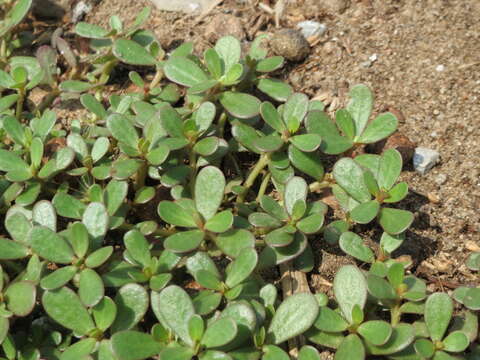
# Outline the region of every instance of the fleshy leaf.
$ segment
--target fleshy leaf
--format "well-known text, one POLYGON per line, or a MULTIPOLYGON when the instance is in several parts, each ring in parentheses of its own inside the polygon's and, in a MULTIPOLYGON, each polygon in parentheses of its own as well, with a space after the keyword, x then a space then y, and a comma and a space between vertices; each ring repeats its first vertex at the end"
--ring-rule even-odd
POLYGON ((366 358, 365 349, 361 340, 357 334, 351 334, 344 338, 344 339, 337 350, 334 359, 337 360, 362 360, 366 358))
POLYGON ((442 340, 450 322, 453 312, 453 302, 449 296, 445 293, 434 293, 429 296, 425 304, 425 320, 430 336, 433 341, 440 341, 442 340))
POLYGON ((364 262, 371 263, 376 259, 373 252, 369 247, 365 245, 362 239, 356 234, 352 232, 345 232, 340 236, 339 243, 340 247, 343 251, 349 255, 354 257, 364 262))
POLYGON ((209 166, 204 168, 198 173, 195 184, 195 204, 198 211, 206 220, 211 219, 216 213, 223 199, 225 186, 225 178, 221 170, 213 166, 209 166))
POLYGON ((355 305, 357 305, 363 310, 367 297, 367 286, 365 278, 363 274, 356 266, 350 265, 345 265, 339 269, 335 277, 333 285, 333 291, 345 319, 351 323, 352 323, 352 310, 355 305))

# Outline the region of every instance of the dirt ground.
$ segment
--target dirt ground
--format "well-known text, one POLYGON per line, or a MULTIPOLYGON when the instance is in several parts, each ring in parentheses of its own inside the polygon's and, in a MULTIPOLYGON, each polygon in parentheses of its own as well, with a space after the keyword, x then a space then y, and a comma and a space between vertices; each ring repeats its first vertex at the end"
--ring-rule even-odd
MULTIPOLYGON (((480 245, 480 25, 480 2, 476 0, 364 0, 352 1, 290 0, 280 23, 282 28, 295 28, 297 23, 304 20, 314 20, 324 23, 328 30, 324 35, 311 41, 311 54, 302 62, 287 64, 283 75, 297 90, 322 99, 329 104, 329 112, 345 104, 349 87, 358 83, 365 83, 374 90, 376 98, 376 111, 389 110, 396 113, 400 120, 400 131, 418 145, 440 151, 441 162, 423 177, 413 171, 412 163, 406 164, 401 178, 410 184, 410 195, 399 206, 415 212, 415 220, 401 252, 412 256, 414 264, 412 271, 429 280, 432 288, 455 289, 460 283, 479 284, 479 277, 465 267, 464 262, 471 249, 480 245), (331 10, 339 4, 345 5, 343 11, 331 10)), ((247 46, 256 34, 276 32, 274 19, 258 8, 259 1, 230 1, 223 2, 202 19, 178 13, 153 11, 147 27, 154 30, 165 50, 170 50, 185 41, 194 41, 199 53, 219 36, 231 33, 242 38, 247 46), (226 15, 229 19, 226 24, 221 21, 226 15)), ((148 1, 102 0, 86 19, 96 24, 105 24, 111 14, 117 14, 128 23, 148 1)), ((320 260, 310 285, 322 291, 322 278, 330 281, 338 266, 348 260, 338 252, 320 243, 317 256, 320 260)), ((264 0, 266 4, 275 2, 264 0)))

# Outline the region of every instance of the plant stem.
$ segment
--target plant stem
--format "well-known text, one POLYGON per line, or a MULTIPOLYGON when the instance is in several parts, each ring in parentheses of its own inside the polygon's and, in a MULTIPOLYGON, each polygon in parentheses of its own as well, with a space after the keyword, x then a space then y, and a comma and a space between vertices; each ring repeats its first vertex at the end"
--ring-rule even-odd
POLYGON ((266 190, 268 186, 269 182, 271 178, 271 173, 269 172, 267 172, 264 176, 257 195, 256 202, 260 203, 260 200, 265 193, 266 190))
POLYGON ((22 88, 18 90, 18 92, 19 98, 18 98, 16 106, 16 118, 19 122, 21 120, 21 116, 23 111, 23 106, 25 98, 25 90, 26 89, 22 88))
POLYGON ((189 147, 189 166, 191 167, 191 171, 190 184, 189 182, 191 195, 194 196, 194 192, 196 176, 196 167, 197 157, 195 152, 193 149, 193 145, 192 143, 189 147))
POLYGON ((227 118, 227 114, 224 112, 223 111, 221 115, 220 115, 217 127, 218 136, 221 138, 223 138, 225 125, 226 123, 227 118))
POLYGON ((318 181, 310 184, 309 187, 310 192, 314 192, 319 191, 323 189, 331 186, 331 183, 327 181, 318 182, 318 181))
POLYGON ((237 203, 243 203, 248 192, 248 191, 251 187, 260 173, 268 164, 270 160, 269 154, 265 153, 260 158, 257 162, 255 166, 250 173, 243 185, 244 189, 237 197, 237 203))
POLYGON ((392 326, 396 326, 400 321, 401 315, 400 307, 400 303, 397 303, 395 306, 390 309, 391 317, 391 324, 392 326))
POLYGON ((163 72, 159 67, 156 72, 154 77, 151 82, 149 86, 150 90, 157 86, 163 77, 163 72))
POLYGON ((146 161, 144 160, 142 163, 142 164, 137 172, 134 186, 135 190, 137 190, 144 186, 145 185, 145 181, 147 174, 148 169, 148 165, 146 161))

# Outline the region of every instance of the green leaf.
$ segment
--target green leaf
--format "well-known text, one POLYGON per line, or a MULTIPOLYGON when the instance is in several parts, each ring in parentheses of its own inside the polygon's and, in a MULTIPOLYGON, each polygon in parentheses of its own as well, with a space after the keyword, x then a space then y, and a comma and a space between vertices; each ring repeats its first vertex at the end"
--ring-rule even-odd
POLYGON ((389 254, 393 253, 403 242, 405 238, 404 232, 397 235, 391 235, 386 232, 384 232, 381 237, 380 242, 380 244, 381 248, 389 254))
POLYGON ((11 139, 16 143, 25 146, 26 142, 25 132, 23 127, 17 119, 13 116, 5 116, 3 119, 3 128, 11 139))
POLYGON ((393 287, 396 288, 402 284, 403 284, 404 278, 404 266, 400 263, 393 263, 388 269, 387 278, 393 287))
POLYGON ((17 155, 13 152, 1 149, 0 150, 0 170, 7 172, 30 172, 28 164, 17 155))
POLYGON ((391 113, 387 112, 379 115, 369 124, 358 139, 357 142, 366 144, 370 143, 374 143, 381 140, 386 138, 392 134, 396 131, 398 125, 398 121, 396 117, 391 113))
POLYGON ((238 121, 233 123, 231 132, 234 137, 236 141, 252 152, 260 154, 262 152, 257 149, 255 144, 259 136, 255 129, 249 126, 238 121))
POLYGON ((79 22, 75 27, 75 32, 82 37, 96 39, 103 39, 107 37, 108 33, 108 31, 97 25, 92 24, 84 22, 79 22))
POLYGON ((225 109, 232 115, 241 119, 246 119, 251 118, 259 114, 261 102, 255 97, 246 93, 234 92, 227 91, 220 94, 219 97, 220 102, 225 109))
POLYGON ((357 334, 351 334, 344 338, 344 339, 337 350, 334 359, 337 360, 362 360, 366 358, 365 349, 361 340, 357 334))
POLYGON ((371 113, 373 105, 373 96, 369 88, 365 85, 360 84, 353 86, 349 93, 350 100, 347 106, 347 110, 351 115, 354 121, 355 125, 355 133, 356 137, 360 137, 364 131, 371 113))
POLYGON ((115 319, 117 315, 117 307, 114 301, 110 297, 104 296, 99 303, 92 308, 92 314, 96 324, 97 328, 103 331, 107 330, 111 326, 115 319))
POLYGON ((25 258, 29 254, 28 248, 20 243, 0 237, 0 259, 5 260, 12 260, 25 258))
POLYGON ((142 46, 136 42, 131 40, 121 38, 114 41, 112 50, 115 57, 124 62, 131 65, 137 65, 152 66, 156 64, 156 59, 142 46))
POLYGON ((42 278, 40 282, 40 286, 45 290, 52 290, 57 289, 63 286, 71 280, 77 272, 78 269, 74 265, 62 267, 58 269, 46 276, 42 278))
POLYGON ((288 215, 283 207, 278 204, 274 199, 268 196, 263 196, 260 200, 260 204, 262 208, 263 209, 270 215, 274 217, 279 220, 286 220, 288 219, 288 215))
POLYGON ((190 319, 188 324, 190 337, 196 342, 200 341, 204 333, 205 329, 205 325, 203 320, 200 315, 193 315, 190 319))
POLYGON ((100 266, 104 264, 113 253, 113 247, 111 246, 104 246, 106 247, 102 247, 95 251, 90 254, 85 260, 85 265, 89 267, 90 268, 95 268, 100 266))
POLYGON ((308 113, 306 120, 306 126, 308 133, 312 133, 320 135, 322 139, 320 146, 321 151, 327 154, 339 154, 344 152, 352 147, 353 143, 351 139, 340 135, 337 128, 324 111, 312 111, 308 113))
POLYGON ((293 212, 294 204, 299 200, 306 201, 306 197, 308 192, 308 186, 306 182, 303 178, 299 177, 293 177, 286 183, 285 187, 284 200, 286 212, 291 216, 293 212))
POLYGON ((366 348, 367 352, 373 355, 388 355, 397 353, 408 347, 415 339, 414 330, 412 326, 408 324, 400 323, 392 329, 392 333, 387 343, 381 346, 376 346, 367 342, 364 343, 366 348))
POLYGON ((308 345, 304 345, 300 350, 298 356, 298 360, 321 360, 320 355, 317 349, 316 349, 312 346, 308 345))
POLYGON ((191 213, 176 203, 171 201, 161 201, 158 206, 158 213, 162 220, 168 223, 176 226, 187 227, 196 227, 196 223, 191 213))
POLYGON ((379 276, 372 274, 368 274, 367 278, 368 290, 371 295, 376 298, 380 300, 396 300, 398 296, 393 288, 389 282, 379 276))
POLYGON ((220 212, 215 215, 207 221, 205 225, 205 229, 217 233, 222 233, 228 230, 232 227, 234 219, 233 215, 230 209, 220 212))
POLYGON ((444 346, 443 350, 447 351, 448 352, 461 352, 465 350, 468 346, 470 342, 468 338, 463 331, 454 331, 449 334, 442 342, 444 346))
POLYGON ((107 211, 106 207, 102 204, 97 202, 93 202, 88 205, 82 217, 82 222, 85 226, 89 234, 94 240, 96 244, 101 240, 106 233, 108 228, 109 217, 107 211))
POLYGON ((128 191, 128 183, 125 181, 121 181, 111 180, 106 187, 104 191, 104 195, 107 212, 112 217, 118 210, 123 203, 127 195, 128 191))
POLYGON ((168 58, 170 59, 165 63, 164 68, 165 76, 170 80, 174 82, 184 86, 191 87, 195 85, 206 81, 208 78, 204 71, 193 61, 185 57, 181 56, 176 56, 168 58))
POLYGON ((361 203, 370 201, 371 196, 369 191, 363 180, 363 172, 361 168, 353 159, 347 158, 343 158, 337 161, 333 169, 333 175, 336 181, 348 194, 361 203))
POLYGON ((79 334, 86 334, 95 328, 92 318, 75 293, 67 287, 64 287, 57 290, 45 292, 42 297, 42 303, 45 310, 50 317, 64 327, 72 330, 79 334))
POLYGON ((40 256, 55 263, 65 264, 72 263, 74 256, 73 251, 69 244, 64 239, 49 228, 39 226, 34 228, 30 231, 29 238, 29 242, 32 248, 32 250, 40 256))
POLYGON ((287 129, 279 114, 277 110, 272 103, 268 102, 263 102, 260 108, 260 112, 263 119, 268 125, 281 134, 287 129))
POLYGON ((210 127, 212 123, 215 118, 216 113, 216 109, 215 105, 211 102, 203 102, 198 109, 195 114, 195 122, 198 128, 198 132, 204 132, 210 127))
POLYGON ((340 247, 344 252, 353 257, 367 263, 372 263, 375 259, 374 252, 367 246, 366 246, 360 236, 352 232, 345 232, 340 236, 339 243, 340 247))
POLYGON ((272 345, 264 345, 262 349, 263 353, 262 360, 289 360, 290 358, 284 350, 283 350, 279 347, 272 345))
POLYGON ((84 305, 90 307, 94 306, 103 298, 104 294, 104 287, 103 282, 101 278, 96 271, 87 268, 80 272, 79 287, 79 294, 80 298, 84 305))
POLYGON ((283 113, 283 117, 284 121, 288 124, 292 119, 301 123, 306 114, 307 114, 309 103, 308 97, 304 94, 298 93, 294 93, 289 97, 284 105, 283 113))
POLYGON ((168 327, 172 329, 176 335, 180 337, 187 345, 192 346, 193 342, 188 331, 188 321, 195 312, 192 301, 187 293, 181 288, 175 285, 171 285, 163 290, 159 293, 152 292, 152 307, 156 315, 162 319, 168 327))
POLYGON ((418 354, 423 358, 430 358, 434 355, 435 351, 435 347, 433 343, 429 340, 425 339, 417 339, 414 344, 414 348, 417 354, 418 354))
POLYGON ((131 230, 124 235, 124 240, 125 246, 128 251, 130 256, 145 267, 149 266, 151 262, 151 257, 150 252, 149 245, 147 241, 143 235, 137 230, 131 230))
POLYGON ((195 278, 198 271, 203 270, 207 271, 209 273, 213 274, 217 278, 221 278, 217 268, 215 264, 209 255, 206 252, 198 251, 187 259, 186 264, 188 270, 195 278))
POLYGON ((452 317, 453 309, 453 302, 449 296, 445 293, 434 293, 429 296, 425 304, 425 322, 429 332, 430 336, 433 341, 441 341, 447 329, 452 317))
POLYGON ((379 170, 377 178, 378 184, 382 189, 389 190, 392 188, 400 174, 402 169, 402 158, 400 153, 395 149, 389 149, 384 152, 380 158, 379 170))
POLYGON ((61 81, 60 86, 59 86, 61 90, 65 92, 80 93, 85 92, 91 89, 93 87, 90 83, 82 81, 76 80, 66 80, 62 82, 61 81))
POLYGON ((27 316, 33 310, 36 300, 36 286, 32 282, 26 281, 20 281, 10 285, 4 293, 8 309, 15 315, 21 317, 27 316))
POLYGON ((207 156, 211 155, 218 149, 219 143, 219 138, 214 136, 212 136, 204 138, 197 142, 193 148, 194 151, 202 156, 207 156))
POLYGON ((271 72, 278 69, 282 67, 284 62, 284 58, 281 56, 273 56, 262 60, 257 63, 255 70, 259 72, 271 72))
POLYGON ((338 127, 344 134, 348 139, 353 140, 355 136, 355 124, 353 119, 349 112, 345 109, 340 109, 336 111, 335 116, 335 120, 336 124, 338 127))
POLYGON ((472 310, 480 310, 480 288, 470 288, 465 294, 465 296, 463 300, 465 306, 468 308, 472 310))
POLYGON ((208 348, 213 348, 222 346, 227 344, 232 341, 235 337, 237 333, 237 325, 234 320, 228 317, 224 317, 217 320, 210 324, 207 328, 201 340, 201 344, 208 348))
POLYGON ((294 238, 295 229, 289 225, 285 226, 285 227, 273 230, 267 234, 264 240, 268 246, 273 247, 285 247, 289 245, 293 242, 294 238))
POLYGON ((248 220, 253 226, 257 227, 276 228, 281 226, 282 224, 279 220, 272 216, 268 214, 259 212, 254 212, 256 213, 251 213, 248 218, 248 220))
POLYGON ((32 0, 19 0, 11 9, 6 15, 4 19, 4 24, 2 24, 3 29, 0 29, 0 36, 3 37, 9 30, 15 26, 20 23, 27 14, 30 9, 32 4, 32 0))
POLYGON ((57 223, 57 219, 56 215, 55 210, 50 202, 46 200, 43 200, 36 203, 33 208, 32 213, 32 221, 34 225, 44 226, 52 230, 52 231, 56 231, 57 223))
POLYGON ((114 300, 117 310, 117 315, 111 327, 112 331, 115 332, 131 329, 142 320, 149 307, 149 301, 148 294, 144 287, 133 283, 122 286, 119 290, 114 300))
POLYGON ((409 212, 409 211, 391 208, 381 208, 378 219, 381 226, 382 226, 383 230, 392 235, 396 235, 401 233, 405 231, 412 223, 414 219, 413 213, 409 212))
POLYGON ((223 61, 224 65, 225 71, 226 72, 235 64, 239 62, 241 54, 241 45, 238 39, 232 36, 226 36, 219 39, 215 45, 215 49, 218 54, 223 61))
POLYGON ((225 178, 221 170, 213 166, 209 166, 204 168, 198 173, 195 184, 195 204, 198 211, 204 218, 206 220, 211 219, 216 213, 223 199, 225 186, 225 178))
POLYGON ((388 191, 389 198, 384 199, 385 204, 386 203, 393 203, 398 202, 402 200, 407 196, 408 192, 408 184, 405 182, 401 182, 392 187, 390 191, 388 191))
POLYGON ((88 358, 88 355, 92 353, 94 349, 97 342, 95 338, 85 338, 71 345, 62 352, 60 359, 63 360, 74 360, 88 358))
POLYGON ((311 327, 317 318, 319 311, 319 306, 315 297, 308 293, 298 293, 286 298, 278 308, 271 322, 268 332, 269 336, 271 336, 274 344, 279 344, 285 341, 303 333, 311 327))
POLYGON ((248 278, 255 268, 257 264, 258 258, 257 252, 252 248, 243 248, 240 252, 236 258, 227 268, 226 273, 227 273, 225 282, 228 287, 232 288, 236 286, 248 278))
POLYGON ((289 139, 292 144, 300 150, 306 152, 311 152, 315 151, 319 147, 322 140, 322 138, 317 134, 301 134, 303 135, 298 135, 294 136, 289 139))
POLYGON ((123 331, 113 334, 111 340, 111 346, 116 356, 120 360, 140 360, 150 358, 160 353, 162 346, 159 342, 155 341, 151 335, 142 332, 134 331, 123 331))
POLYGON ((340 333, 346 330, 350 326, 343 318, 340 313, 331 309, 326 306, 320 307, 318 316, 315 321, 314 325, 317 329, 328 332, 336 333, 340 333))
POLYGON ((70 195, 64 193, 58 192, 54 197, 52 201, 56 211, 58 215, 69 218, 77 219, 81 219, 84 212, 86 208, 85 204, 76 198, 70 195))
POLYGON ((0 343, 4 342, 5 338, 7 337, 9 330, 9 319, 4 317, 0 317, 0 343))
POLYGON ((324 175, 324 168, 321 162, 316 153, 310 153, 299 150, 296 146, 290 145, 288 148, 288 156, 293 166, 299 170, 312 177, 318 181, 322 179, 324 175))
POLYGON ((19 95, 17 94, 13 94, 5 96, 4 95, 1 99, 0 97, 0 112, 3 112, 8 109, 14 104, 16 103, 19 97, 19 95))
POLYGON ((238 256, 243 248, 253 248, 255 243, 255 238, 251 232, 243 229, 232 229, 228 231, 220 234, 216 236, 215 241, 216 244, 223 253, 228 256, 235 258, 238 256))
POLYGON ((111 114, 107 119, 107 127, 111 132, 113 137, 119 141, 127 145, 133 149, 137 149, 139 138, 137 132, 130 121, 126 116, 119 114, 111 114))
POLYGON ((283 81, 277 79, 267 78, 262 78, 258 80, 257 86, 258 90, 259 90, 273 99, 280 102, 284 102, 291 96, 293 92, 293 88, 288 84, 283 81))
POLYGON ((160 354, 160 359, 163 360, 169 359, 174 360, 191 360, 194 355, 192 349, 187 348, 179 346, 175 344, 174 347, 168 347, 162 350, 160 354))
POLYGON ((181 232, 171 235, 165 240, 164 245, 165 248, 175 253, 182 253, 191 251, 195 249, 200 245, 204 238, 204 233, 200 230, 192 230, 190 231, 185 231, 181 232))
POLYGON ((363 310, 367 297, 367 284, 364 275, 356 266, 350 265, 345 265, 339 269, 335 277, 333 285, 333 291, 345 319, 350 323, 352 323, 352 310, 355 305, 357 305, 363 310))
POLYGON ((275 135, 269 135, 267 136, 262 136, 255 140, 254 145, 262 152, 274 152, 278 150, 283 146, 284 142, 279 136, 275 135))
POLYGON ((385 321, 377 320, 372 320, 362 323, 358 328, 358 333, 366 340, 374 345, 379 346, 384 345, 389 339, 392 333, 392 328, 390 324, 385 321))
POLYGON ((263 268, 281 264, 294 259, 304 252, 306 248, 307 244, 307 239, 305 235, 300 232, 296 232, 293 241, 290 245, 281 247, 272 247, 268 246, 261 252, 258 263, 259 263, 259 268, 263 268))
POLYGON ((209 48, 204 52, 204 56, 205 64, 207 67, 210 73, 213 77, 214 78, 218 80, 225 72, 224 65, 219 55, 215 49, 211 48, 209 48))
POLYGON ((365 203, 360 204, 353 209, 350 213, 352 220, 360 224, 367 224, 373 220, 377 215, 380 209, 380 205, 377 200, 372 200, 365 203))

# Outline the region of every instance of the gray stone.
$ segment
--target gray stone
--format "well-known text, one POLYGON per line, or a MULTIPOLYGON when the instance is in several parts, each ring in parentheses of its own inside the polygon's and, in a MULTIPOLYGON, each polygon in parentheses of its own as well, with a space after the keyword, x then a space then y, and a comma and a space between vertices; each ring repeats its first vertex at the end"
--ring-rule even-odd
POLYGON ((87 14, 92 10, 92 5, 84 1, 79 1, 75 6, 73 9, 72 14, 72 23, 76 23, 82 20, 85 16, 87 14))
POLYGON ((413 157, 413 165, 415 170, 422 175, 426 174, 426 173, 438 163, 440 159, 440 154, 436 151, 431 149, 420 147, 416 147, 413 157))
POLYGON ((327 26, 324 24, 320 23, 316 21, 306 20, 308 21, 303 21, 297 24, 297 28, 299 28, 303 36, 306 38, 321 36, 327 31, 327 26))
POLYGON ((435 183, 440 186, 441 185, 443 185, 447 180, 447 176, 444 174, 439 174, 435 179, 435 183))
POLYGON ((270 41, 270 45, 274 53, 278 55, 282 56, 288 60, 293 61, 302 61, 309 55, 311 50, 308 42, 305 38, 300 31, 292 29, 282 29, 274 34, 270 41))

